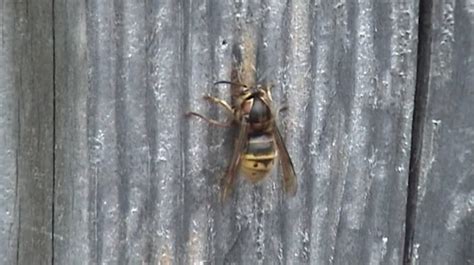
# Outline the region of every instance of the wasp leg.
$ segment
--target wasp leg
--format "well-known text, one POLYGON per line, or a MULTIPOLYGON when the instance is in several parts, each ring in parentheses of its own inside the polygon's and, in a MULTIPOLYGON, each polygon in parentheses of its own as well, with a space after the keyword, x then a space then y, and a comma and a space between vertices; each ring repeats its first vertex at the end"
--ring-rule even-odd
POLYGON ((206 95, 202 98, 213 103, 219 104, 220 105, 226 109, 229 113, 229 114, 233 115, 234 113, 234 111, 230 105, 225 101, 216 97, 210 96, 211 95, 206 95))
POLYGON ((194 116, 196 116, 204 120, 210 124, 216 126, 224 128, 227 128, 231 126, 233 121, 232 120, 225 123, 220 122, 206 117, 198 113, 194 112, 188 112, 184 115, 187 117, 194 116))

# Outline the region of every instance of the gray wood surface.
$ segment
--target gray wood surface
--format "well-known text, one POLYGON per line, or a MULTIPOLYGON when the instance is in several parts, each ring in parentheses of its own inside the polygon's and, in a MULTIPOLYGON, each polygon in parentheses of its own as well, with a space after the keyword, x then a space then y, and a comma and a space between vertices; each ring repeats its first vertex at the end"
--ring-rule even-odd
POLYGON ((215 1, 178 2, 150 1, 142 5, 126 1, 106 2, 92 1, 85 5, 56 4, 57 78, 57 153, 55 213, 55 231, 61 240, 55 240, 55 261, 61 264, 78 263, 85 258, 98 263, 172 263, 311 264, 332 262, 336 264, 399 264, 401 260, 411 121, 413 102, 416 44, 416 5, 380 4, 368 1, 360 4, 345 3, 271 2, 252 1, 239 3, 215 1), (224 118, 224 114, 202 101, 200 96, 210 93, 229 98, 228 90, 211 88, 215 80, 229 79, 232 62, 232 47, 242 41, 245 34, 249 34, 255 45, 257 74, 274 83, 276 103, 289 105, 282 128, 299 177, 299 191, 295 199, 282 196, 278 174, 255 187, 240 180, 232 199, 223 206, 218 203, 218 184, 232 151, 232 139, 229 131, 212 129, 200 121, 183 119, 183 112, 190 109, 224 118))
POLYGON ((0 52, 0 88, 0 190, 0 264, 13 264, 16 258, 16 254, 18 230, 17 184, 18 138, 18 105, 17 94, 15 88, 15 68, 11 67, 14 63, 15 53, 14 36, 15 28, 15 20, 13 15, 15 11, 11 2, 0 10, 0 16, 5 18, 1 20, 2 38, 2 42, 0 52))
MULTIPOLYGON (((301 1, 253 0, 231 1, 120 0, 114 1, 22 1, 4 0, 1 5, 0 102, 0 264, 402 264, 405 235, 405 217, 417 64, 418 4, 411 1, 301 1), (291 199, 282 193, 280 171, 276 170, 259 185, 251 185, 240 177, 230 198, 225 204, 219 203, 220 180, 231 157, 235 131, 210 127, 198 119, 186 119, 183 114, 190 109, 223 120, 227 117, 222 110, 202 100, 203 95, 210 94, 229 100, 231 92, 225 87, 212 87, 213 81, 230 79, 238 52, 244 62, 253 62, 254 71, 245 71, 245 81, 257 80, 274 83, 273 96, 276 105, 289 107, 278 119, 298 176, 298 193, 291 199)), ((466 0, 434 4, 433 48, 428 105, 422 149, 423 164, 414 243, 416 264, 465 264, 472 261, 472 145, 472 63, 472 39, 473 5, 466 0)))
POLYGON ((1 25, 0 98, 0 208, 0 264, 50 264, 52 259, 52 241, 53 173, 54 129, 53 100, 53 57, 52 10, 49 1, 2 1, 1 18, 1 25))
POLYGON ((421 156, 421 170, 419 178, 418 202, 414 242, 414 264, 474 264, 474 172, 473 168, 474 162, 474 49, 474 3, 468 0, 433 2, 432 25, 431 65, 429 71, 429 86, 421 156))

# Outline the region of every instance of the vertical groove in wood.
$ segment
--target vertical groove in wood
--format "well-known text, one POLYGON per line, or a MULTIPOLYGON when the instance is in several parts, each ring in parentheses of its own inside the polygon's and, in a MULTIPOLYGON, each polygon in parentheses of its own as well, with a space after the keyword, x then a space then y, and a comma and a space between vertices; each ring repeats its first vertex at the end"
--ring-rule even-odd
POLYGON ((56 63, 56 42, 55 35, 56 31, 55 26, 56 23, 55 18, 56 13, 55 10, 55 0, 52 0, 50 8, 51 8, 51 28, 52 50, 52 125, 52 143, 51 147, 52 151, 52 169, 51 198, 51 235, 52 233, 51 242, 51 260, 50 264, 53 265, 55 264, 55 224, 56 216, 55 212, 56 182, 56 138, 57 140, 56 131, 56 123, 57 125, 56 116, 56 63))
POLYGON ((419 186, 419 179, 422 169, 421 153, 423 148, 424 127, 427 119, 426 112, 429 89, 429 80, 431 60, 432 30, 432 19, 433 5, 431 0, 426 1, 420 1, 419 11, 417 61, 417 67, 413 117, 413 123, 411 135, 411 142, 410 161, 407 192, 406 219, 405 230, 405 238, 403 254, 403 264, 413 264, 414 257, 413 248, 413 242, 416 224, 417 198, 419 186))

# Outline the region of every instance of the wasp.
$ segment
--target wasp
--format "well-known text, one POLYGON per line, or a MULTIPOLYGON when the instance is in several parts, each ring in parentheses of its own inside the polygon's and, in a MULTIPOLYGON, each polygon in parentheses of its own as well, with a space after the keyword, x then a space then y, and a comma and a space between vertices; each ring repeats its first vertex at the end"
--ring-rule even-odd
POLYGON ((224 201, 231 192, 236 177, 240 172, 252 183, 256 183, 266 177, 272 169, 278 157, 281 163, 283 175, 283 188, 288 195, 292 196, 296 193, 297 185, 295 170, 281 134, 276 124, 276 114, 273 107, 271 93, 269 85, 258 85, 250 87, 246 85, 228 81, 218 81, 213 85, 225 84, 234 86, 239 88, 236 93, 232 93, 232 105, 221 99, 208 95, 203 97, 205 100, 223 107, 232 118, 228 121, 223 123, 194 112, 185 113, 187 117, 196 116, 215 126, 222 127, 230 127, 237 124, 238 130, 238 135, 234 147, 233 155, 223 180, 223 184, 221 197, 224 201))

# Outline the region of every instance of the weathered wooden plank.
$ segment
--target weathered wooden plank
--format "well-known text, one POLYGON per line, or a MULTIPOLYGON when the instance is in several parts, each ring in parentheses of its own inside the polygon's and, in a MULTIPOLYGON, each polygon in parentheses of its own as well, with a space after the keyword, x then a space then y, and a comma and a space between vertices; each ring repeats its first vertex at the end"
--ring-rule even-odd
POLYGON ((59 263, 79 263, 86 260, 90 263, 179 264, 206 262, 215 264, 397 264, 401 261, 416 52, 416 4, 369 1, 360 2, 276 1, 147 1, 143 4, 124 0, 120 1, 56 2, 56 43, 57 131, 55 221, 55 260, 59 263), (231 199, 223 205, 218 202, 219 180, 225 170, 232 151, 232 131, 211 129, 201 121, 184 119, 183 112, 193 110, 224 120, 226 116, 223 112, 201 100, 203 94, 211 93, 228 100, 229 90, 210 86, 216 80, 229 79, 236 50, 243 50, 243 56, 255 59, 256 73, 248 73, 247 81, 255 77, 274 83, 275 104, 287 104, 290 110, 282 115, 282 128, 299 177, 299 190, 295 198, 286 198, 281 191, 280 178, 275 174, 254 187, 240 178, 231 199), (251 55, 242 43, 247 37, 256 50, 251 55))
POLYGON ((2 33, 0 55, 0 94, 0 181, 0 264, 17 264, 16 260, 17 256, 16 252, 18 237, 18 199, 17 180, 18 165, 17 161, 18 155, 18 131, 19 127, 18 118, 18 101, 17 92, 15 88, 15 53, 15 40, 17 39, 15 27, 15 10, 14 1, 6 1, 0 10, 0 28, 2 33))
POLYGON ((474 176, 472 168, 474 161, 473 149, 474 137, 474 108, 474 54, 473 46, 474 40, 474 8, 472 1, 454 0, 452 1, 433 1, 431 24, 432 42, 425 45, 431 45, 430 67, 424 70, 428 72, 426 112, 423 122, 423 129, 419 176, 417 209, 413 247, 413 264, 474 264, 474 216, 473 212, 474 190, 474 176))
POLYGON ((55 19, 54 23, 55 37, 55 107, 55 129, 56 135, 55 162, 54 233, 54 260, 56 264, 97 264, 95 259, 97 250, 95 242, 96 236, 95 230, 96 212, 95 196, 97 192, 90 188, 96 185, 88 166, 89 157, 88 150, 88 131, 92 130, 88 121, 89 80, 88 76, 89 68, 86 27, 86 9, 85 2, 77 1, 54 1, 55 19))
POLYGON ((86 5, 72 1, 57 3, 57 63, 58 97, 57 125, 58 130, 56 214, 57 232, 61 240, 55 240, 55 258, 58 263, 80 263, 86 259, 91 263, 150 264, 172 262, 181 257, 182 250, 177 251, 181 237, 178 231, 183 209, 182 204, 180 168, 182 164, 179 129, 184 123, 174 122, 184 118, 179 113, 184 99, 180 75, 183 66, 181 62, 182 38, 176 29, 176 25, 183 25, 182 8, 176 1, 151 1, 139 4, 133 1, 117 1, 113 2, 89 1, 86 5))
POLYGON ((0 157, 0 220, 0 264, 50 264, 52 259, 52 204, 53 182, 53 60, 52 9, 48 1, 3 1, 1 9, 1 41, 0 100, 0 143, 2 151, 0 157))
MULTIPOLYGON (((290 224, 300 223, 289 235, 291 242, 308 240, 307 247, 303 244, 287 256, 300 258, 298 263, 373 264, 400 264, 402 249, 406 177, 407 173, 414 79, 416 28, 416 5, 393 3, 389 5, 365 1, 358 4, 351 2, 340 2, 333 5, 323 4, 313 6, 313 17, 317 21, 311 29, 312 53, 306 71, 300 70, 292 73, 296 77, 307 72, 308 84, 314 88, 306 93, 304 81, 289 80, 288 96, 300 112, 289 112, 289 120, 296 124, 288 135, 290 148, 294 150, 302 173, 298 203, 290 206, 290 224), (301 209, 307 209, 312 213, 308 221, 301 209), (309 97, 309 101, 300 100, 309 97)), ((300 36, 306 33, 290 30, 300 36)), ((298 42, 294 39, 294 46, 301 47, 298 42)), ((294 68, 299 66, 300 62, 296 61, 294 68)))
POLYGON ((17 48, 15 61, 17 65, 17 84, 16 88, 19 93, 19 128, 18 135, 19 139, 18 174, 18 220, 19 224, 18 233, 18 264, 50 264, 52 259, 52 229, 53 161, 54 144, 53 139, 54 130, 53 97, 54 93, 53 86, 53 59, 52 6, 50 1, 16 1, 16 13, 18 20, 16 27, 17 33, 20 38, 15 42, 17 48))
MULTIPOLYGON (((396 264, 400 263, 409 136, 413 95, 416 22, 416 4, 365 2, 309 3, 296 1, 285 4, 269 1, 246 1, 229 4, 217 2, 172 2, 150 1, 138 6, 129 1, 79 3, 75 2, 56 2, 56 117, 53 113, 52 11, 51 6, 41 2, 5 1, 2 5, 2 45, 0 77, 2 84, 0 135, 5 152, 1 154, 1 261, 7 264, 50 263, 51 243, 53 116, 57 135, 55 202, 55 261, 59 263, 101 263, 212 262, 275 264, 281 263, 396 264), (228 159, 211 160, 215 157, 229 157, 232 143, 229 132, 209 130, 203 123, 185 121, 180 114, 189 108, 223 117, 222 113, 198 100, 201 94, 213 92, 225 98, 228 93, 209 87, 217 79, 228 79, 232 60, 231 47, 242 40, 242 34, 253 36, 257 49, 256 72, 276 84, 275 99, 291 107, 284 117, 288 146, 300 175, 298 196, 293 199, 283 199, 276 175, 256 187, 240 181, 231 201, 222 207, 217 201, 217 178, 225 168, 228 159)), ((472 73, 472 33, 472 5, 467 1, 445 1, 434 5, 433 47, 428 108, 425 124, 418 216, 415 237, 415 262, 438 264, 461 264, 472 262, 472 175, 465 168, 471 157, 465 145, 471 141, 470 113, 472 73), (458 119, 451 119, 454 111, 461 113, 458 119), (453 106, 448 95, 457 99, 453 106)))

